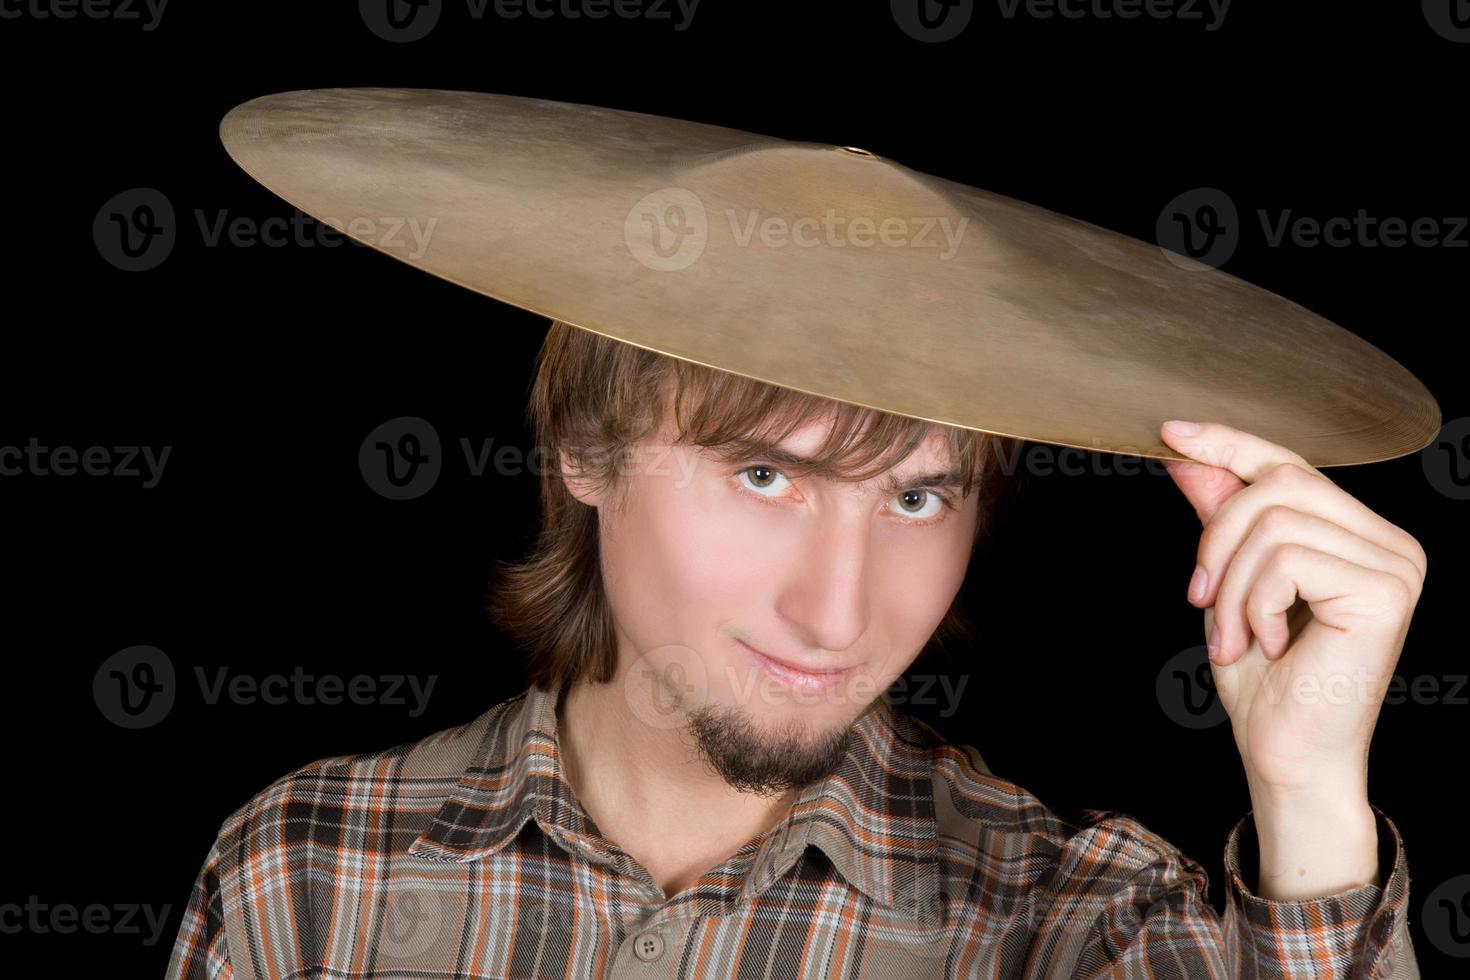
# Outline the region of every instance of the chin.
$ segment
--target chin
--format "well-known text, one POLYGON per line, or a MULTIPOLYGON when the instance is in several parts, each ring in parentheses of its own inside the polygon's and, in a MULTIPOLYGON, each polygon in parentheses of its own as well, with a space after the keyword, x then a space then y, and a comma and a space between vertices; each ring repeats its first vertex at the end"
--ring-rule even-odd
POLYGON ((778 727, 790 731, 800 731, 815 736, 847 728, 863 707, 835 700, 833 695, 807 696, 804 704, 801 695, 782 690, 768 703, 756 692, 754 704, 738 703, 734 706, 752 718, 756 723, 775 731, 778 727))

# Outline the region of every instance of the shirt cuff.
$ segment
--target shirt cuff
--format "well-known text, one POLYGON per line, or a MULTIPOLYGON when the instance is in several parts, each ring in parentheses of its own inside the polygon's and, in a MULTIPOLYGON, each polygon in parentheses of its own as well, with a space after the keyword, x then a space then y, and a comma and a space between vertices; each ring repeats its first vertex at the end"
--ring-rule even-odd
POLYGON ((1376 818, 1380 885, 1364 884, 1331 896, 1292 901, 1272 900, 1255 895, 1246 885, 1246 880, 1256 881, 1259 857, 1253 815, 1249 813, 1232 828, 1225 849, 1227 935, 1238 944, 1245 959, 1261 965, 1260 976, 1290 978, 1418 976, 1407 928, 1409 882, 1405 850, 1396 826, 1376 805, 1369 803, 1376 818))

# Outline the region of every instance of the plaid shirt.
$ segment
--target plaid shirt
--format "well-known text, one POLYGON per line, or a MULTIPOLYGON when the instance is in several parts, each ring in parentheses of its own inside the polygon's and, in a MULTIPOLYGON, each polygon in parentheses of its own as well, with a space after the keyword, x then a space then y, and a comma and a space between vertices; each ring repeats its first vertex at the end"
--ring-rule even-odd
POLYGON ((276 780, 226 819, 197 879, 169 965, 168 980, 542 978, 1055 978, 1418 977, 1407 927, 1408 868, 1398 831, 1376 806, 1383 887, 1366 884, 1329 898, 1271 902, 1248 892, 1237 858, 1243 841, 1252 844, 1249 813, 1232 829, 1225 850, 1228 902, 1223 920, 1206 900, 1206 871, 1134 819, 1117 812, 1084 809, 1076 822, 1064 820, 1016 785, 992 775, 972 747, 949 744, 931 727, 878 698, 857 721, 849 755, 830 779, 806 787, 783 822, 752 840, 670 900, 632 857, 600 833, 565 781, 558 758, 556 696, 533 686, 468 723, 383 752, 322 759, 276 780))

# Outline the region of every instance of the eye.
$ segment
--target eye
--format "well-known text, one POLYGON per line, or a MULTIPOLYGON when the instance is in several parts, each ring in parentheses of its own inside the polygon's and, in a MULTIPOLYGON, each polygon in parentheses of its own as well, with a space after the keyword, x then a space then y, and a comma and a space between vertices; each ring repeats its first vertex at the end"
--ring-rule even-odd
POLYGON ((755 464, 745 468, 737 474, 743 485, 753 490, 762 496, 773 497, 780 497, 781 493, 767 493, 774 485, 778 490, 782 488, 778 481, 784 481, 787 485, 791 484, 789 478, 773 467, 762 464, 755 464), (746 478, 752 474, 759 474, 750 479, 746 478))
POLYGON ((949 503, 942 495, 935 491, 923 488, 914 488, 895 494, 894 501, 900 509, 896 513, 903 517, 923 522, 927 522, 940 515, 949 503))
MULTIPOLYGON (((942 513, 955 505, 943 494, 928 488, 912 488, 894 495, 892 500, 897 509, 890 509, 902 522, 917 525, 933 525, 943 519, 942 513)), ((774 467, 767 464, 750 464, 735 474, 741 486, 768 500, 774 501, 786 496, 783 492, 791 483, 790 479, 774 467)))

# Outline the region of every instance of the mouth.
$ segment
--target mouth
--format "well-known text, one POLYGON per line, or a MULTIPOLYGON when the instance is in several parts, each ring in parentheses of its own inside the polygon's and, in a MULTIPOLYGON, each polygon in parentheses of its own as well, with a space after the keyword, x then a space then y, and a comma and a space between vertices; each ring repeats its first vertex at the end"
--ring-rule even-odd
POLYGON ((747 653, 752 661, 769 675, 786 685, 802 691, 817 692, 828 690, 844 682, 856 670, 855 666, 829 670, 812 670, 800 668, 766 655, 743 641, 736 640, 747 653))

